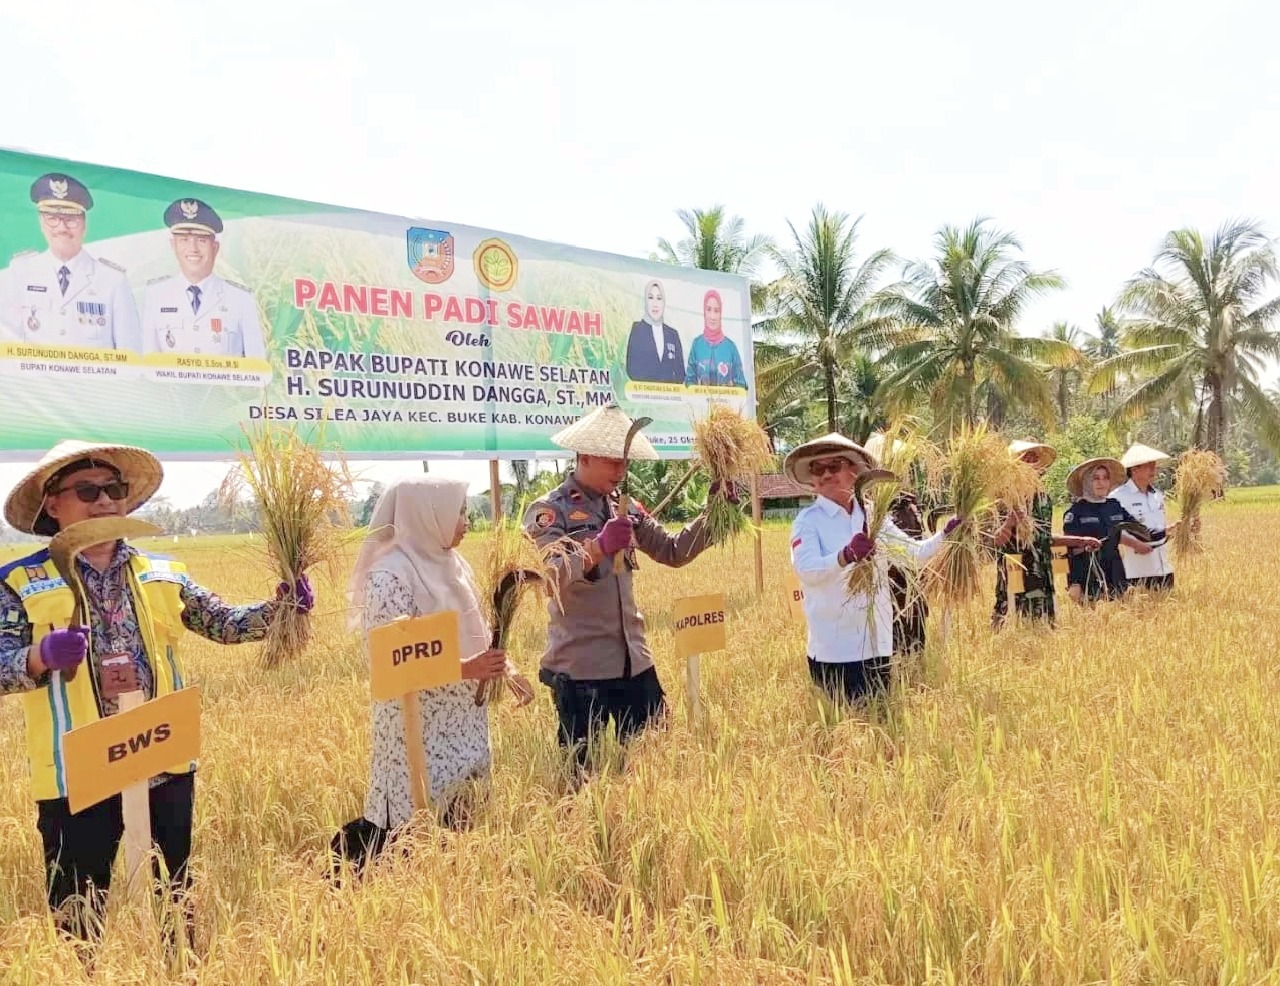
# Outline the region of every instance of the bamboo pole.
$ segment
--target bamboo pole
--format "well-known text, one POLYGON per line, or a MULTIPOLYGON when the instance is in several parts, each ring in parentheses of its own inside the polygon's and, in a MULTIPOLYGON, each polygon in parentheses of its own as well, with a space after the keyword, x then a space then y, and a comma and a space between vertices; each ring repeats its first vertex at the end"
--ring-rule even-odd
POLYGON ((499 468, 499 460, 493 459, 489 462, 490 470, 490 489, 492 522, 495 527, 502 521, 503 515, 502 495, 499 468))
POLYGON ((754 529, 754 554, 756 594, 758 598, 763 596, 764 586, 763 563, 762 528, 762 502, 760 494, 760 488, 759 475, 751 477, 750 488, 752 503, 752 514, 754 529))

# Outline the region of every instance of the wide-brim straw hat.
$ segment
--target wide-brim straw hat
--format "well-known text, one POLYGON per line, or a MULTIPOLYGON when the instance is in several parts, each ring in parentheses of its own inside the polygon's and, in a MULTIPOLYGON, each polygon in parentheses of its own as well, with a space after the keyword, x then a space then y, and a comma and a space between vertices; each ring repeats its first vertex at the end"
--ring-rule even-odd
POLYGON ((886 436, 881 432, 874 432, 867 440, 864 447, 866 452, 875 462, 878 467, 882 463, 886 455, 891 455, 902 443, 897 439, 893 439, 886 448, 886 436))
MULTIPOLYGON (((624 457, 624 447, 627 434, 634 422, 618 405, 608 405, 595 410, 553 436, 551 441, 558 446, 578 454, 620 459, 624 457)), ((657 461, 659 456, 643 432, 639 432, 634 436, 629 452, 629 459, 645 461, 657 461)))
POLYGON ((1049 468, 1057 458, 1057 452, 1053 447, 1046 444, 1029 440, 1015 440, 1009 444, 1008 451, 1012 455, 1021 459, 1027 452, 1035 452, 1037 461, 1045 469, 1049 468))
POLYGON ((870 469, 877 468, 877 462, 866 448, 835 432, 797 446, 784 459, 784 471, 789 478, 800 484, 811 485, 812 479, 810 465, 815 459, 841 457, 870 469))
POLYGON ((1125 482, 1126 476, 1125 469, 1119 460, 1109 457, 1096 457, 1085 461, 1074 468, 1069 475, 1066 482, 1067 489, 1073 499, 1078 499, 1083 496, 1083 485, 1086 477, 1098 466, 1106 466, 1109 472, 1111 485, 1108 492, 1125 482))
POLYGON ((1163 452, 1143 444, 1135 443, 1129 447, 1121 457, 1120 462, 1126 470, 1147 464, 1169 461, 1172 457, 1163 452))
POLYGON ((5 503, 4 514, 6 521, 18 531, 49 537, 58 532, 58 524, 44 512, 45 487, 51 478, 63 468, 85 458, 115 468, 129 485, 129 493, 125 500, 126 513, 131 513, 143 505, 155 494, 163 479, 163 470, 160 462, 150 451, 134 446, 65 440, 53 447, 11 491, 5 503))

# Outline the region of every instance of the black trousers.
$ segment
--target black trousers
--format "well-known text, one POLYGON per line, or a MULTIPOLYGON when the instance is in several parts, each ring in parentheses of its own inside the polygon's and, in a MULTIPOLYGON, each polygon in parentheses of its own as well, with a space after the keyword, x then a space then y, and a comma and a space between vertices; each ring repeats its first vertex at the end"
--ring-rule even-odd
POLYGON ((551 688, 559 721, 558 740, 561 746, 572 749, 579 766, 586 766, 589 740, 592 734, 606 727, 611 718, 616 724, 618 739, 625 743, 665 710, 665 696, 654 667, 637 675, 625 678, 596 680, 574 679, 565 674, 540 671, 539 680, 551 688))
POLYGON ((837 663, 820 662, 809 658, 809 670, 813 682, 837 701, 854 702, 870 696, 888 691, 891 683, 892 658, 888 657, 878 657, 866 660, 837 663))
MULTIPOLYGON (((78 813, 71 813, 67 799, 39 800, 37 823, 43 845, 49 908, 57 913, 59 926, 75 936, 87 939, 97 938, 111 881, 111 868, 124 833, 121 798, 117 795, 78 813)), ((152 843, 159 849, 169 876, 171 893, 175 902, 182 905, 190 936, 190 916, 185 909, 185 893, 189 884, 188 863, 190 854, 194 798, 194 774, 175 775, 149 790, 152 843)), ((156 876, 161 878, 157 863, 156 876)))
POLYGON ((1130 587, 1155 591, 1172 589, 1174 585, 1174 574, 1170 573, 1165 575, 1133 578, 1128 580, 1130 587))

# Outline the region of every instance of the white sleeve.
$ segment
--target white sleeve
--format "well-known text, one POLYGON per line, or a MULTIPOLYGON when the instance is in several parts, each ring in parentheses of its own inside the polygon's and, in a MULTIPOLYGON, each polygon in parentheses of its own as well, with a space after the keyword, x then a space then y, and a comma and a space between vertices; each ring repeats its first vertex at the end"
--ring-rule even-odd
POLYGON ((839 554, 844 545, 832 553, 823 555, 817 532, 803 515, 794 521, 791 532, 791 553, 793 568, 803 585, 819 585, 837 580, 842 575, 839 554))
POLYGON ((921 540, 914 539, 901 530, 892 520, 886 517, 883 523, 878 539, 891 545, 897 550, 901 550, 918 564, 923 564, 935 556, 942 547, 944 536, 943 531, 938 531, 928 538, 921 540))
POLYGON ((266 360, 266 355, 264 335, 259 313, 258 302, 251 291, 246 291, 246 296, 244 301, 245 309, 241 323, 241 333, 245 358, 266 360))
POLYGON ((141 332, 136 304, 128 279, 122 274, 113 295, 113 307, 112 312, 114 345, 114 349, 137 353, 142 352, 141 332))

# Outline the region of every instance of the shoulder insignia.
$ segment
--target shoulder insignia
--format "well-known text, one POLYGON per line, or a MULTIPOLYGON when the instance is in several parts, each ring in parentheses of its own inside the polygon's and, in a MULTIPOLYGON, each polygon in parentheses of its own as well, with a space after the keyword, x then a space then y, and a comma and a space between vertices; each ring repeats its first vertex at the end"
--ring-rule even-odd
POLYGON ((171 274, 167 274, 156 277, 150 279, 146 282, 146 286, 150 286, 161 283, 170 279, 174 276, 171 274))
POLYGON ((121 273, 126 273, 126 268, 106 258, 98 257, 97 261, 107 267, 121 273))
POLYGON ((251 289, 247 286, 238 282, 224 278, 225 283, 230 286, 237 289, 248 293, 252 293, 251 289))
POLYGON ((37 251, 31 249, 19 251, 13 254, 11 258, 11 262, 27 257, 36 255, 37 251))

